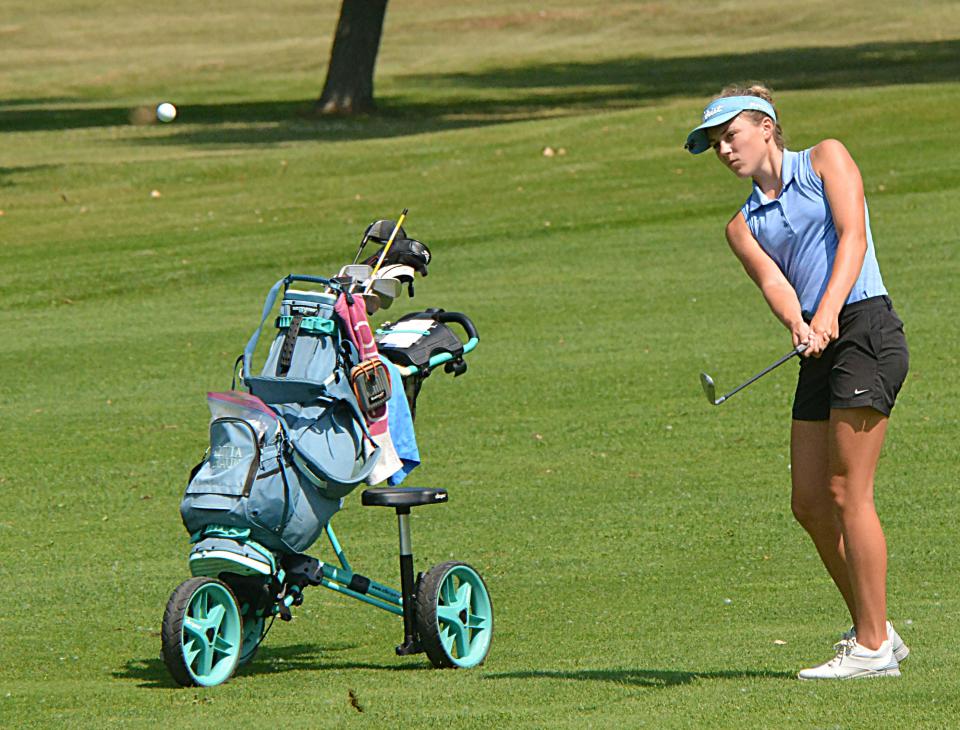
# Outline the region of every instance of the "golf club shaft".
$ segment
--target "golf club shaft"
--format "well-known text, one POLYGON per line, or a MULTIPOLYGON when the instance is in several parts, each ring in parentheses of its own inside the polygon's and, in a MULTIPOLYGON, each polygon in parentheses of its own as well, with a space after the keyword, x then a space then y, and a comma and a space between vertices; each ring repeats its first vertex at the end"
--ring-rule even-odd
POLYGON ((717 404, 722 403, 738 392, 781 365, 793 357, 799 355, 806 350, 808 346, 806 343, 802 343, 783 356, 775 362, 740 385, 718 399, 717 404))
POLYGON ((365 234, 361 241, 361 242, 357 251, 354 259, 351 263, 356 264, 359 260, 360 256, 366 245, 368 240, 368 235, 365 234))
POLYGON ((370 280, 364 294, 369 293, 372 287, 372 283, 397 235, 409 209, 404 208, 389 239, 382 252, 371 274, 370 280))

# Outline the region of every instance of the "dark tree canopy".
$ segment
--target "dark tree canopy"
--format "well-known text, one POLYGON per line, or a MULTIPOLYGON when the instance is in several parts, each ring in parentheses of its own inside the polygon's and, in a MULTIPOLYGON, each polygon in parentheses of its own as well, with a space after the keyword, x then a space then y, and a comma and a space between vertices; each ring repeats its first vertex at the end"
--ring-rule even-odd
POLYGON ((343 0, 334 40, 324 88, 315 108, 320 114, 339 114, 346 115, 369 112, 375 109, 373 94, 373 76, 387 4, 387 0, 343 0))

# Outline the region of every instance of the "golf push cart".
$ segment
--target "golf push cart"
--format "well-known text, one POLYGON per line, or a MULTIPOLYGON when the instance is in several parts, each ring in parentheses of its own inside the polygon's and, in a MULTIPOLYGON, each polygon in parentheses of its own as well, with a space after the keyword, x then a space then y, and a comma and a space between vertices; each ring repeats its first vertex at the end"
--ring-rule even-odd
POLYGON ((170 595, 162 622, 162 656, 171 676, 180 685, 214 686, 227 681, 239 667, 251 661, 276 618, 289 622, 292 608, 303 603, 305 588, 318 585, 403 618, 403 637, 397 655, 425 653, 435 668, 469 668, 483 663, 489 650, 493 631, 493 608, 480 572, 460 561, 444 562, 415 577, 410 524, 412 509, 448 501, 446 489, 392 486, 368 488, 361 493, 362 505, 393 509, 399 525, 400 590, 388 586, 354 571, 331 525, 331 519, 358 484, 398 484, 419 461, 412 429, 417 396, 425 379, 440 366, 455 377, 466 370, 465 356, 479 344, 477 330, 467 315, 435 309, 409 314, 372 332, 366 316, 391 305, 406 284, 412 297, 415 274, 426 275, 431 252, 422 243, 408 238, 402 228, 405 211, 398 221, 379 221, 368 227, 354 261, 331 279, 293 274, 278 281, 268 293, 261 320, 237 363, 245 390, 207 394, 211 412, 209 449, 192 473, 179 510, 191 538, 190 574, 170 595), (257 375, 252 363, 259 336, 279 299, 275 338, 257 375), (306 553, 324 532, 334 559, 328 563, 306 553), (369 240, 381 245, 376 254, 359 264, 360 256, 369 240), (462 328, 468 340, 464 343, 449 325, 462 328))

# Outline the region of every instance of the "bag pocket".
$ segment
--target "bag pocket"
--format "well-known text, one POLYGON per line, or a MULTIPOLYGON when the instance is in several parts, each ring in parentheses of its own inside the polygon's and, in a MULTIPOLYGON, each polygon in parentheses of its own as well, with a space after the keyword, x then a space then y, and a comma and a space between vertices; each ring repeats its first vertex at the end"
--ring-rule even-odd
POLYGON ((301 333, 298 338, 294 348, 290 367, 287 378, 317 382, 325 382, 333 375, 338 365, 338 338, 335 330, 329 333, 324 331, 301 333))
POLYGON ((181 516, 188 531, 193 533, 212 523, 242 527, 246 527, 236 514, 242 500, 249 496, 261 466, 261 447, 257 431, 254 425, 243 419, 235 417, 215 418, 210 425, 210 448, 204 460, 194 469, 180 506, 181 516))
POLYGON ((307 403, 324 395, 328 386, 336 380, 339 364, 340 337, 337 329, 324 328, 313 330, 303 323, 312 320, 319 322, 333 322, 310 316, 302 321, 294 337, 288 339, 290 328, 282 329, 272 343, 260 376, 247 377, 247 383, 254 394, 270 404, 294 402, 307 403))
POLYGON ((292 467, 286 442, 280 441, 261 446, 253 425, 241 418, 218 418, 211 423, 211 444, 209 453, 189 482, 180 509, 184 525, 191 535, 211 525, 251 530, 251 538, 271 549, 286 552, 301 552, 312 544, 341 505, 340 500, 325 498, 292 467))
POLYGON ((299 408, 278 407, 278 411, 285 422, 293 461, 297 471, 325 498, 338 499, 348 494, 367 477, 379 458, 380 450, 378 446, 369 451, 365 447, 368 431, 356 406, 339 399, 331 399, 322 405, 299 408))
POLYGON ((243 419, 235 417, 222 417, 212 421, 210 427, 210 451, 188 486, 187 494, 212 494, 242 497, 248 496, 260 465, 261 451, 258 434, 254 425, 243 419))

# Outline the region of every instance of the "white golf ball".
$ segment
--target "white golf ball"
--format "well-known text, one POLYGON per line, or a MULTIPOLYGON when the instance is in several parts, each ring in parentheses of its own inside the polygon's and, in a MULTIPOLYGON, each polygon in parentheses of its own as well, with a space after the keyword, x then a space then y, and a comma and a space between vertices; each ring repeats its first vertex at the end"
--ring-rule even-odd
POLYGON ((158 120, 165 123, 171 122, 177 117, 177 108, 171 103, 165 102, 158 105, 156 109, 156 115, 158 120))

